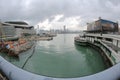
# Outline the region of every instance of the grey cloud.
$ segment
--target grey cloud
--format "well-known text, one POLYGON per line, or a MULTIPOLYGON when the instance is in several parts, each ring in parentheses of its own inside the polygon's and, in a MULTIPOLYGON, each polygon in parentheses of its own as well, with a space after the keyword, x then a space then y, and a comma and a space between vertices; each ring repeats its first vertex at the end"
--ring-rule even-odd
POLYGON ((116 5, 120 5, 120 1, 118 0, 109 0, 109 2, 110 2, 116 6, 116 5))
POLYGON ((60 20, 61 22, 64 18, 69 17, 80 16, 82 21, 81 25, 85 25, 86 23, 87 22, 92 21, 94 19, 98 18, 100 16, 106 19, 117 20, 119 20, 120 19, 119 17, 120 11, 118 10, 114 10, 112 9, 120 8, 120 0, 1 0, 0 3, 0 18, 2 21, 15 20, 23 20, 28 22, 32 25, 34 25, 41 21, 43 21, 48 18, 51 22, 53 18, 54 19, 55 18, 51 17, 59 14, 63 14, 64 16, 65 17, 60 20), (113 4, 111 5, 113 6, 109 6, 109 3, 113 4))

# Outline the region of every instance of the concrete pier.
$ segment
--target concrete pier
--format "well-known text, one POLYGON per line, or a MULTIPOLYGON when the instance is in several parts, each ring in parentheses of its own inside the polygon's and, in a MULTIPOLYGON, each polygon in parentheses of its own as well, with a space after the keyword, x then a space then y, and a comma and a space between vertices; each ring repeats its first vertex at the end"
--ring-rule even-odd
POLYGON ((110 61, 112 65, 114 65, 120 62, 120 53, 119 55, 120 51, 120 35, 116 35, 104 34, 102 36, 99 34, 85 34, 84 37, 87 41, 89 43, 96 45, 101 49, 102 49, 105 54, 110 61))

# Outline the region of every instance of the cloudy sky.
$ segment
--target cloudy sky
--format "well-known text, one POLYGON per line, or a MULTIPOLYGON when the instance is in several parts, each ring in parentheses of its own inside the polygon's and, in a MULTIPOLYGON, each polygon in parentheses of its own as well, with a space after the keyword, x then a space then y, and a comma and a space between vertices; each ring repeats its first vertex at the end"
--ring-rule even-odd
POLYGON ((86 24, 87 22, 91 22, 97 19, 99 18, 97 17, 101 17, 105 19, 111 20, 116 22, 117 20, 120 24, 120 0, 0 0, 0 20, 4 22, 5 21, 16 21, 14 20, 21 21, 25 21, 29 23, 31 25, 39 25, 40 29, 63 29, 63 27, 65 24, 67 28, 71 30, 82 30, 86 29, 86 24))

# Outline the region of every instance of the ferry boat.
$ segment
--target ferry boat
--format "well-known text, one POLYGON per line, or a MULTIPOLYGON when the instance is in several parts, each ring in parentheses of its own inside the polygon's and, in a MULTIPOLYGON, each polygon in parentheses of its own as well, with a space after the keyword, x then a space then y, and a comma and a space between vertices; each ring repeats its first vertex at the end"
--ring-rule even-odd
POLYGON ((74 40, 75 44, 83 46, 87 46, 87 42, 86 39, 79 36, 75 37, 74 40))

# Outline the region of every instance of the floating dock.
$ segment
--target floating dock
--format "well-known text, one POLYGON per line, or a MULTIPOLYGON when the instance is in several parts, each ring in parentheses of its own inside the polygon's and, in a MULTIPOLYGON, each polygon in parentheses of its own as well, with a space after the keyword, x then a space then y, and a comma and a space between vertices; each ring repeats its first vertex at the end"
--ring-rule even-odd
POLYGON ((40 41, 51 40, 54 38, 52 37, 38 37, 36 38, 35 39, 35 40, 40 41))

